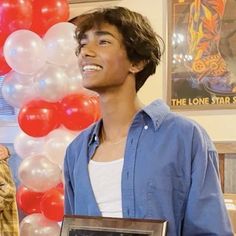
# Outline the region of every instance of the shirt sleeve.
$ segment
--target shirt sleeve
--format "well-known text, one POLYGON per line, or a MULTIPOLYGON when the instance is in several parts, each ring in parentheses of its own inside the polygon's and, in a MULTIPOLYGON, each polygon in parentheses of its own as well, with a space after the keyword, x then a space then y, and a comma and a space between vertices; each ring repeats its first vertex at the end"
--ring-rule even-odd
POLYGON ((64 205, 64 213, 68 215, 70 215, 74 213, 73 211, 74 207, 74 195, 73 191, 71 175, 71 171, 69 170, 73 169, 71 165, 70 167, 69 156, 69 151, 67 150, 64 162, 64 174, 65 188, 64 205))
POLYGON ((232 236, 233 234, 223 196, 221 189, 219 177, 218 155, 214 146, 204 131, 199 132, 199 128, 194 134, 193 142, 192 155, 191 185, 188 197, 182 231, 184 236, 190 235, 192 236, 199 235, 232 236))

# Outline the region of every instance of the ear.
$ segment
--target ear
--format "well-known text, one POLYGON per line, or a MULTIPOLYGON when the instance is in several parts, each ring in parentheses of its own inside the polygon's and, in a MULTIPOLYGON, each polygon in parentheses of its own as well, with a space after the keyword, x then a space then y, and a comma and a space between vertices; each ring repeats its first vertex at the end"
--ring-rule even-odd
POLYGON ((141 60, 143 61, 135 62, 132 63, 129 71, 131 72, 129 73, 135 74, 143 70, 143 69, 147 63, 147 61, 141 60))

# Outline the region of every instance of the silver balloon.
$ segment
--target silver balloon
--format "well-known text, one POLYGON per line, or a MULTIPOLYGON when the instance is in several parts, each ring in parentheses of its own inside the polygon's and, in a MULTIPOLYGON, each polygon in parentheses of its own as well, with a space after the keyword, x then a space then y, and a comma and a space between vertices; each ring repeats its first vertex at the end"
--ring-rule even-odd
POLYGON ((74 134, 65 129, 59 128, 60 129, 56 129, 49 133, 46 138, 45 151, 47 158, 54 163, 60 166, 61 167, 63 166, 64 158, 67 146, 69 145, 71 141, 75 138, 76 134, 74 134))
POLYGON ((42 68, 46 62, 46 49, 42 39, 35 33, 29 30, 25 30, 21 29, 23 30, 18 30, 12 33, 6 40, 4 46, 4 57, 8 64, 11 68, 19 73, 24 74, 34 74, 42 68))
POLYGON ((21 163, 18 169, 18 174, 19 178, 22 183, 22 184, 36 192, 44 192, 48 190, 53 187, 54 187, 62 181, 62 174, 61 170, 59 166, 51 162, 46 156, 42 155, 35 155, 37 156, 33 156, 25 158, 21 163))
POLYGON ((37 95, 33 88, 32 89, 33 83, 33 76, 20 74, 14 71, 10 71, 5 77, 3 81, 2 90, 2 94, 4 98, 8 103, 14 107, 19 108, 21 108, 24 104, 33 99, 37 97, 37 95))
POLYGON ((76 26, 73 24, 69 22, 62 22, 55 24, 50 28, 48 30, 44 36, 43 39, 45 46, 47 50, 47 61, 54 64, 63 66, 68 63, 69 63, 76 58, 75 54, 75 50, 77 45, 75 38, 75 30, 76 26))
POLYGON ((65 73, 67 74, 68 80, 68 90, 67 95, 70 94, 76 93, 82 90, 83 89, 82 82, 82 76, 80 71, 78 65, 77 61, 71 64, 66 66, 65 69, 65 73))
POLYGON ((14 148, 17 154, 23 159, 27 157, 36 155, 41 154, 44 152, 45 139, 44 137, 36 138, 32 137, 28 135, 23 132, 20 132, 16 137, 14 143, 14 148))
POLYGON ((56 222, 51 221, 46 218, 41 214, 40 213, 36 213, 27 216, 24 218, 23 219, 20 224, 20 235, 23 236, 59 236, 60 234, 60 227, 58 223, 56 222))
POLYGON ((50 64, 46 64, 42 71, 36 75, 35 74, 34 81, 34 87, 38 94, 40 94, 41 99, 42 99, 49 102, 56 102, 62 98, 67 94, 68 88, 68 78, 65 72, 64 68, 61 67, 56 65, 50 64))

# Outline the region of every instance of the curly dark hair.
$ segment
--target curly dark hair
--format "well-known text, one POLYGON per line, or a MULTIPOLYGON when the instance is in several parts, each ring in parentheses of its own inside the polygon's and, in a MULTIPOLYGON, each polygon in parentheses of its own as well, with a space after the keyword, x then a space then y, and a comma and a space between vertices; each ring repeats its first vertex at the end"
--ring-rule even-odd
POLYGON ((149 76, 155 73, 156 67, 160 62, 161 56, 164 50, 164 43, 162 38, 154 32, 147 18, 138 13, 123 7, 113 7, 109 8, 102 8, 91 11, 74 18, 70 22, 74 23, 77 26, 75 34, 76 39, 78 43, 78 47, 76 53, 78 55, 80 51, 80 42, 85 32, 95 27, 99 27, 102 23, 107 23, 116 27, 123 37, 123 43, 127 52, 127 55, 130 61, 136 63, 143 61, 145 62, 144 68, 139 72, 135 74, 136 82, 136 91, 138 91, 143 85, 149 76), (161 48, 160 43, 162 43, 163 51, 161 48))

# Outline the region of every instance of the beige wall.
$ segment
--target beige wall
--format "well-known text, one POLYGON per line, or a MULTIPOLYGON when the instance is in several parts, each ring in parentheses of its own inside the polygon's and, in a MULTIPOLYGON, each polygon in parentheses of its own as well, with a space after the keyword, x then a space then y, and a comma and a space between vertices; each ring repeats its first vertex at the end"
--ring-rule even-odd
MULTIPOLYGON (((118 5, 130 8, 139 12, 147 16, 150 20, 156 32, 162 36, 166 40, 166 23, 167 13, 166 0, 117 0, 117 1, 89 3, 84 3, 76 5, 71 5, 71 17, 93 8, 101 6, 105 6, 118 5)), ((225 110, 203 111, 186 111, 181 113, 195 120, 201 124, 208 132, 211 137, 214 141, 236 141, 236 109, 232 110, 225 110)), ((163 58, 163 62, 159 67, 155 75, 150 78, 139 93, 141 100, 146 104, 157 98, 166 99, 167 82, 166 69, 166 58, 163 58)))

